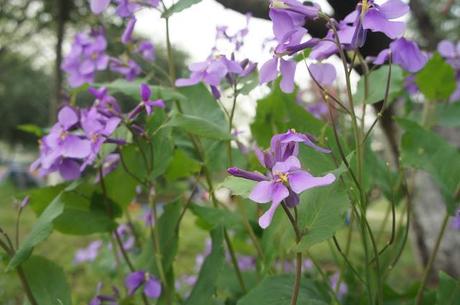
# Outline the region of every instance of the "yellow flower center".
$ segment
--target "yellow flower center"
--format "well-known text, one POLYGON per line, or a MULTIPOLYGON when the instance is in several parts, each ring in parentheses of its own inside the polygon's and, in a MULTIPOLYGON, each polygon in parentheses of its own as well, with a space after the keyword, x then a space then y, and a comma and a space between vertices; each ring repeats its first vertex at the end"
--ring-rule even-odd
POLYGON ((278 178, 277 182, 288 183, 288 174, 286 173, 280 173, 278 174, 278 178))
POLYGON ((288 8, 288 4, 287 6, 283 1, 278 0, 274 0, 273 2, 272 0, 271 7, 274 8, 280 9, 284 9, 288 8))
POLYGON ((369 9, 370 8, 370 4, 369 4, 368 0, 363 0, 362 2, 362 6, 361 15, 363 16, 369 9))

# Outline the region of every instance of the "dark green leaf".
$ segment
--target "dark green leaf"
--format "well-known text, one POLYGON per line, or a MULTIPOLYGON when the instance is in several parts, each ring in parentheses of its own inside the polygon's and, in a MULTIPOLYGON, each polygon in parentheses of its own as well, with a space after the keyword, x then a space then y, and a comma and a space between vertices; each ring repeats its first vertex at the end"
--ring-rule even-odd
MULTIPOLYGON (((389 66, 385 65, 369 74, 368 79, 369 89, 368 96, 366 100, 366 104, 372 104, 384 100, 386 89, 387 81, 389 73, 389 66)), ((393 65, 391 71, 391 75, 388 99, 387 104, 391 103, 399 94, 403 88, 404 75, 402 70, 399 66, 393 65)), ((358 83, 357 91, 354 97, 355 103, 360 104, 364 103, 365 95, 365 78, 361 77, 358 83)))
POLYGON ((197 282, 192 291, 190 296, 185 303, 187 305, 195 305, 212 304, 213 296, 215 292, 217 281, 225 262, 225 256, 223 244, 223 227, 219 227, 211 231, 212 247, 211 252, 205 259, 200 271, 197 282))
POLYGON ((449 127, 459 127, 460 125, 460 102, 454 102, 456 103, 448 104, 443 104, 437 105, 436 111, 437 123, 442 126, 449 127))
POLYGON ((104 178, 107 194, 108 198, 114 202, 123 209, 127 207, 132 201, 136 194, 136 187, 138 184, 137 180, 129 175, 123 168, 120 164, 117 169, 116 169, 105 177, 104 178))
POLYGON ((453 216, 458 206, 458 199, 454 196, 459 192, 460 182, 460 154, 456 148, 452 146, 439 136, 433 132, 424 129, 416 123, 406 120, 401 119, 397 122, 406 130, 401 140, 401 162, 406 166, 422 169, 428 172, 434 179, 440 187, 446 203, 448 212, 453 216))
POLYGON ((23 264, 23 269, 33 295, 39 305, 71 305, 71 297, 70 288, 63 270, 60 266, 42 257, 36 256, 31 256, 28 261, 23 264))
POLYGON ((168 18, 175 13, 181 12, 182 11, 197 3, 201 2, 201 0, 180 0, 174 4, 169 8, 162 14, 162 18, 168 18))
POLYGON ((169 181, 173 181, 182 178, 188 177, 197 173, 200 171, 201 167, 200 163, 187 155, 183 150, 177 149, 174 154, 172 161, 167 168, 165 176, 169 181))
POLYGON ((179 127, 185 132, 193 134, 202 137, 217 140, 229 140, 231 139, 230 135, 226 126, 218 125, 212 122, 199 117, 188 115, 181 114, 177 113, 179 114, 174 115, 171 119, 167 124, 167 126, 175 127, 179 127))
POLYGON ((441 56, 440 54, 436 52, 421 71, 416 76, 415 80, 417 85, 426 98, 430 100, 446 100, 453 93, 456 87, 455 71, 441 56))
POLYGON ((215 208, 205 207, 197 205, 192 205, 191 210, 194 214, 207 224, 209 229, 213 229, 219 225, 223 225, 228 228, 237 226, 242 223, 242 219, 241 219, 240 215, 230 211, 219 208, 215 208))
MULTIPOLYGON (((238 302, 237 305, 253 305, 257 304, 272 305, 286 305, 290 303, 294 282, 294 277, 290 275, 280 275, 271 277, 265 279, 238 302)), ((314 283, 309 279, 302 277, 300 293, 299 293, 297 305, 324 305, 329 304, 327 300, 322 300, 322 296, 318 291, 314 283)))

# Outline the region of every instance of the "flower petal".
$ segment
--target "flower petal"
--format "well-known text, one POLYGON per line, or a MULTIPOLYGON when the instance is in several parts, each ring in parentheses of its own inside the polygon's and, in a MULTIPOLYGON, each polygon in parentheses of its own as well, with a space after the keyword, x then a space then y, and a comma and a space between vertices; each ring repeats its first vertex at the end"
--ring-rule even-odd
POLYGON ((110 4, 110 0, 92 0, 90 1, 90 5, 91 11, 95 14, 99 14, 103 12, 108 6, 110 4))
POLYGON ((291 189, 298 194, 308 189, 316 187, 328 185, 334 182, 336 178, 333 174, 328 174, 322 177, 314 177, 308 172, 300 170, 289 174, 288 178, 291 189))
POLYGON ((297 63, 293 61, 290 60, 286 61, 282 59, 281 58, 280 68, 280 72, 282 76, 282 79, 280 85, 281 90, 286 93, 292 93, 294 90, 294 80, 297 63))
POLYGON ((80 166, 76 161, 69 159, 64 159, 60 165, 59 166, 59 172, 62 178, 66 180, 74 180, 79 178, 80 176, 80 166))
POLYGON ((137 272, 130 273, 125 279, 125 285, 128 290, 128 295, 133 295, 138 288, 144 283, 145 279, 145 272, 141 271, 137 271, 137 272))
POLYGON ((145 282, 144 291, 145 295, 150 298, 158 298, 161 294, 162 289, 161 284, 157 279, 151 276, 150 276, 146 283, 145 282))
POLYGON ((285 160, 287 161, 281 162, 277 162, 273 167, 272 172, 275 173, 286 173, 292 170, 296 170, 301 168, 301 164, 299 160, 294 156, 290 156, 290 157, 285 160))
POLYGON ((278 72, 277 68, 278 64, 278 59, 279 58, 275 57, 271 59, 264 63, 260 69, 260 82, 261 84, 265 83, 270 82, 276 79, 278 72))
POLYGON ((58 120, 65 130, 67 130, 78 122, 79 118, 78 119, 78 115, 75 110, 68 106, 65 106, 59 111, 58 116, 58 120))
POLYGON ((370 9, 365 16, 363 22, 363 29, 369 29, 375 32, 381 32, 385 34, 390 38, 394 39, 398 38, 402 36, 405 30, 405 23, 397 21, 390 21, 385 18, 385 16, 376 9, 370 9))
POLYGON ((251 192, 249 196, 250 199, 258 203, 266 203, 271 201, 272 199, 272 195, 274 186, 274 182, 270 181, 262 181, 256 184, 256 185, 251 192))
POLYGON ((379 6, 379 11, 388 19, 393 19, 401 17, 408 13, 410 9, 408 5, 403 2, 399 0, 390 0, 386 2, 379 6))

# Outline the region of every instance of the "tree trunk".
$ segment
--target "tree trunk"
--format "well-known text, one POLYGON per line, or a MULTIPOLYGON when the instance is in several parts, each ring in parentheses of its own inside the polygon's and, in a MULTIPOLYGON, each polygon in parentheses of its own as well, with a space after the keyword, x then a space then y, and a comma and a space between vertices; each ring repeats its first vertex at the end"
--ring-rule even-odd
POLYGON ((50 124, 54 123, 56 116, 57 108, 62 98, 63 73, 61 69, 61 66, 63 58, 63 52, 62 48, 65 35, 65 25, 67 17, 67 12, 65 2, 65 0, 56 0, 56 37, 55 54, 54 79, 54 92, 53 96, 50 100, 49 115, 49 120, 50 124))

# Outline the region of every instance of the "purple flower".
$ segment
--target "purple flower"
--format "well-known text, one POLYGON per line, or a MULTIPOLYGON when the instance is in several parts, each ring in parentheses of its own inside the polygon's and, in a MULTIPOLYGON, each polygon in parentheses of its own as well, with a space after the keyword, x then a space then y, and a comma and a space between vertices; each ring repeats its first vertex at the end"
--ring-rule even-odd
MULTIPOLYGON (((120 162, 120 155, 116 153, 111 153, 106 156, 102 163, 102 173, 103 177, 104 177, 116 169, 120 162)), ((99 182, 101 177, 98 174, 97 181, 98 182, 99 182)))
POLYGON ((122 74, 125 78, 125 79, 129 81, 133 81, 138 75, 142 73, 142 69, 141 68, 135 61, 130 59, 126 62, 116 59, 112 59, 110 65, 110 69, 115 72, 122 74))
POLYGON ((146 272, 142 271, 138 271, 129 274, 125 279, 125 285, 128 290, 128 294, 131 296, 143 285, 143 293, 148 297, 154 299, 158 298, 161 294, 162 289, 161 284, 158 279, 146 272))
POLYGON ((313 77, 320 85, 325 86, 331 86, 335 80, 337 75, 335 69, 333 65, 328 63, 315 63, 317 64, 312 64, 308 67, 313 77))
POLYGON ((94 105, 97 109, 100 112, 108 117, 115 116, 122 117, 121 108, 116 99, 108 94, 108 90, 105 86, 98 89, 91 87, 87 90, 96 98, 94 105))
POLYGON ((29 205, 30 201, 30 197, 29 196, 25 196, 21 202, 20 201, 19 207, 20 209, 24 209, 25 208, 29 205))
POLYGON ((315 118, 319 119, 323 119, 328 116, 327 115, 329 111, 328 112, 328 107, 326 103, 322 101, 316 101, 318 102, 308 104, 307 107, 307 111, 311 113, 315 118))
POLYGON ((91 154, 91 142, 87 139, 75 134, 71 133, 71 129, 75 128, 79 123, 79 117, 77 112, 69 106, 65 106, 58 112, 58 121, 51 129, 49 134, 45 136, 39 141, 40 145, 40 156, 31 166, 32 171, 39 171, 40 176, 43 176, 53 172, 58 171, 64 179, 69 180, 77 179, 80 175, 80 162, 86 158, 91 154))
POLYGON ((135 239, 131 229, 127 224, 122 224, 118 226, 117 231, 118 235, 120 236, 122 241, 122 245, 125 250, 132 250, 135 244, 135 239))
POLYGON ((292 60, 285 60, 277 56, 275 56, 270 60, 265 63, 260 69, 260 82, 261 84, 273 81, 277 78, 279 71, 281 74, 282 78, 280 83, 280 87, 283 92, 288 93, 292 93, 294 90, 294 80, 296 68, 297 63, 292 60))
POLYGON ((346 21, 354 20, 356 29, 354 35, 354 41, 356 42, 356 46, 362 46, 366 35, 364 31, 369 30, 376 32, 382 32, 391 39, 395 39, 401 37, 405 30, 405 23, 403 22, 392 20, 406 15, 409 11, 408 5, 399 0, 390 0, 378 6, 373 0, 363 0, 357 7, 357 9, 346 17, 346 21))
POLYGON ((72 45, 70 53, 65 57, 61 67, 68 75, 68 82, 71 87, 78 87, 86 83, 93 82, 97 71, 104 70, 107 68, 109 62, 109 58, 105 53, 107 42, 102 32, 100 31, 92 31, 90 34, 84 33, 77 34, 72 45))
POLYGON ((243 255, 239 255, 237 258, 239 268, 243 271, 247 271, 255 268, 256 264, 256 261, 254 257, 250 256, 243 255))
POLYGON ((123 33, 121 38, 121 42, 124 44, 126 44, 130 43, 132 39, 132 35, 134 30, 135 25, 137 21, 136 17, 134 16, 132 16, 128 22, 128 23, 123 33))
POLYGON ((406 40, 405 38, 401 38, 394 41, 390 44, 390 48, 385 50, 381 51, 373 62, 375 64, 382 64, 387 61, 391 53, 393 63, 397 64, 407 71, 413 73, 414 73, 422 69, 425 65, 428 59, 427 55, 421 51, 416 43, 412 41, 406 40))
POLYGON ((452 221, 451 226, 454 230, 460 231, 460 209, 458 209, 455 216, 454 217, 452 221))
POLYGON ((182 78, 176 81, 176 86, 181 87, 194 85, 202 81, 203 82, 211 86, 218 86, 228 73, 240 74, 244 71, 241 66, 237 62, 227 59, 225 56, 221 55, 214 58, 208 59, 207 61, 190 64, 188 69, 192 72, 190 77, 187 79, 182 78))
POLYGON ((150 116, 153 112, 154 108, 164 108, 165 106, 164 101, 160 99, 154 101, 150 100, 151 95, 151 91, 149 86, 146 84, 141 84, 140 91, 141 101, 139 105, 128 115, 129 119, 132 120, 136 118, 143 109, 145 109, 146 113, 150 116))
POLYGON ((75 254, 74 261, 75 264, 81 264, 86 262, 90 262, 94 261, 97 257, 99 253, 99 251, 102 246, 102 241, 99 240, 91 242, 86 248, 79 249, 75 254))
POLYGON ((298 195, 304 191, 311 188, 328 185, 335 181, 335 177, 332 173, 322 177, 314 177, 309 173, 301 169, 300 161, 296 157, 292 156, 283 162, 277 162, 273 167, 271 173, 266 181, 259 181, 250 193, 249 198, 258 203, 265 203, 272 202, 271 206, 259 219, 259 225, 264 229, 269 226, 276 210, 284 199, 286 203, 291 208, 299 203, 299 199, 298 195))
POLYGON ((453 42, 446 40, 442 40, 438 45, 437 49, 441 56, 446 59, 449 64, 456 70, 460 70, 460 42, 458 42, 456 46, 453 42))
MULTIPOLYGON (((348 291, 348 286, 342 281, 339 285, 339 286, 337 293, 337 297, 342 300, 347 293, 348 291)), ((330 284, 332 289, 335 290, 340 276, 338 272, 331 277, 330 278, 330 284)))
POLYGON ((99 14, 103 12, 109 5, 110 4, 110 0, 92 0, 90 1, 90 5, 91 11, 95 14, 99 14))
POLYGON ((155 60, 156 55, 155 54, 155 48, 153 44, 148 41, 143 41, 139 43, 139 44, 136 51, 146 60, 151 61, 155 60))
POLYGON ((136 10, 138 10, 140 6, 137 4, 135 0, 116 0, 118 4, 117 8, 116 9, 116 14, 121 17, 132 17, 136 10))

